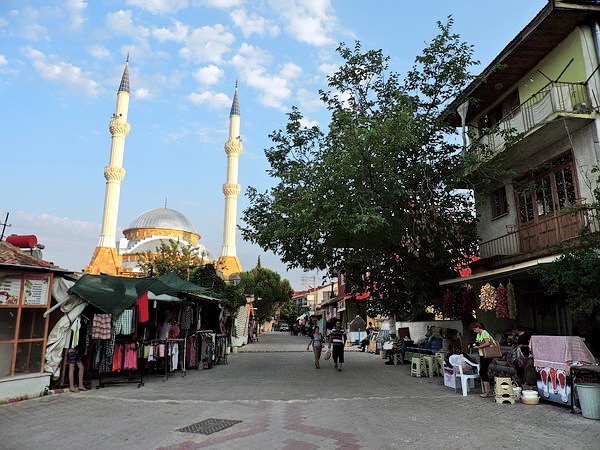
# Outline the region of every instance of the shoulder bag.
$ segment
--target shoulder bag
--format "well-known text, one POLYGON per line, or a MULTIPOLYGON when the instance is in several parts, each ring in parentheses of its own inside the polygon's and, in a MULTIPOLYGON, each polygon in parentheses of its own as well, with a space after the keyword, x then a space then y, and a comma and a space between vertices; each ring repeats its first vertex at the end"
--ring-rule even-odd
POLYGON ((492 338, 490 336, 489 341, 489 346, 485 347, 482 348, 484 358, 498 358, 502 356, 502 352, 499 343, 492 338))

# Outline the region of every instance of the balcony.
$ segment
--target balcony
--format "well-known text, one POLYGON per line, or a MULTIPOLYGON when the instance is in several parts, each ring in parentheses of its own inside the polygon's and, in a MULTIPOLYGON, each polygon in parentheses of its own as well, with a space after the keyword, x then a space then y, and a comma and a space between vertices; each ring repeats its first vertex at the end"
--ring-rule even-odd
MULTIPOLYGON (((490 154, 496 154, 503 151, 507 146, 507 141, 512 137, 517 142, 526 138, 541 129, 544 125, 552 123, 559 117, 566 117, 572 119, 591 119, 594 112, 590 99, 587 83, 550 83, 516 108, 508 115, 502 118, 495 128, 478 139, 468 148, 468 152, 478 152, 484 150, 490 154)), ((571 127, 572 130, 585 125, 585 121, 571 127)), ((539 143, 547 142, 553 136, 545 136, 539 143)), ((561 128, 564 132, 564 124, 561 128)), ((531 141, 527 145, 531 147, 531 141)))
POLYGON ((599 233, 600 225, 597 219, 584 211, 580 210, 575 212, 567 212, 559 213, 550 217, 540 218, 533 223, 522 226, 520 230, 508 232, 507 234, 494 239, 479 243, 480 256, 483 264, 487 261, 510 259, 516 261, 530 257, 553 253, 558 245, 572 240, 580 235, 582 229, 586 228, 593 233, 599 233))

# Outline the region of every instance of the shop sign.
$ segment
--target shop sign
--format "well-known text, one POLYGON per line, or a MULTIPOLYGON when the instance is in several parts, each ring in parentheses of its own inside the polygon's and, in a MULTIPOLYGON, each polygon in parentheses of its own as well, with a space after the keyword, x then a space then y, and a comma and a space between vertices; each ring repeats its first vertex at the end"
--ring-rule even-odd
POLYGON ((338 311, 344 311, 346 308, 346 300, 344 299, 340 299, 338 302, 338 311))
POLYGON ((17 305, 19 302, 19 298, 20 296, 22 279, 19 277, 2 277, 0 280, 0 304, 7 305, 17 305))
POLYGON ((48 301, 49 287, 49 277, 41 275, 27 275, 24 281, 24 305, 47 305, 48 301))

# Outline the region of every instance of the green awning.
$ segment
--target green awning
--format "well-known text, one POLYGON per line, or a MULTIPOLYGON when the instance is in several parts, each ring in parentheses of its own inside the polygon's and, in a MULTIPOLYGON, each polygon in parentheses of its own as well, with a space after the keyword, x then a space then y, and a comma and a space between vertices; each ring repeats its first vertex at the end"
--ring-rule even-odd
POLYGON ((208 290, 182 279, 175 273, 170 273, 156 278, 138 278, 122 277, 103 274, 97 275, 86 274, 82 277, 71 287, 70 291, 76 294, 92 305, 106 313, 116 316, 126 309, 132 307, 143 292, 150 291, 157 295, 164 294, 175 294, 179 292, 197 292, 208 290))

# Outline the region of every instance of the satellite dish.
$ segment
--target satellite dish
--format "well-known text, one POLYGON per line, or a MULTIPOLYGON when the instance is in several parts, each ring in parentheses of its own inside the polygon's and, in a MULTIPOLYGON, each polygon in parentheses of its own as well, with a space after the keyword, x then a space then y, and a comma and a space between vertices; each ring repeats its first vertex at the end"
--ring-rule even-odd
POLYGON ((229 275, 229 282, 233 285, 235 286, 239 284, 241 280, 241 276, 237 273, 233 273, 229 275))

